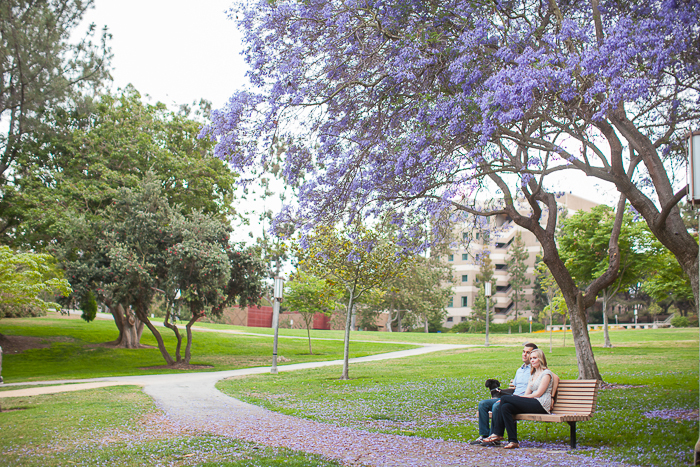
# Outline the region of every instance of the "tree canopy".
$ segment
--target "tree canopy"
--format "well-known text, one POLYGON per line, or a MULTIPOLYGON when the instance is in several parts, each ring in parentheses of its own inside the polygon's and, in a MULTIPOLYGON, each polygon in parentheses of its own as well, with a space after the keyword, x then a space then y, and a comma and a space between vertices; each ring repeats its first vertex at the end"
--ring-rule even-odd
POLYGON ((62 271, 56 268, 54 259, 51 255, 28 252, 20 252, 12 251, 9 247, 0 245, 0 317, 29 314, 33 308, 44 313, 52 306, 59 308, 61 307, 52 300, 55 295, 69 295, 72 290, 68 281, 63 278, 62 271))
POLYGON ((554 238, 557 208, 549 174, 577 170, 613 184, 645 220, 653 233, 678 259, 698 297, 698 247, 683 224, 676 204, 686 192, 673 169, 684 161, 683 138, 691 123, 698 120, 697 86, 700 69, 700 12, 692 0, 633 3, 613 0, 491 2, 483 1, 352 3, 315 0, 304 2, 263 0, 238 5, 236 13, 244 33, 252 89, 235 93, 227 107, 213 114, 213 123, 203 132, 219 141, 215 153, 241 169, 264 166, 271 145, 279 139, 291 141, 284 173, 290 183, 299 183, 300 204, 293 216, 303 224, 324 223, 345 213, 375 213, 388 209, 412 215, 416 212, 450 222, 441 212, 454 209, 479 216, 503 214, 535 234, 543 248, 543 259, 558 281, 570 311, 581 377, 600 378, 585 325, 585 308, 616 276, 616 261, 584 293, 579 290, 558 255, 554 238), (500 198, 487 207, 476 201, 475 194, 485 187, 498 189, 500 198))

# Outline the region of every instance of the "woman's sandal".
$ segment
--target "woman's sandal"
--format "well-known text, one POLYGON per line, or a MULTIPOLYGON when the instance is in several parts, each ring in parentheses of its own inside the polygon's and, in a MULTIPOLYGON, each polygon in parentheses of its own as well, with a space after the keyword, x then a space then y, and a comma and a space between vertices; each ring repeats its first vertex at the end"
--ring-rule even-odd
POLYGON ((480 446, 485 447, 501 446, 500 445, 500 441, 504 438, 494 435, 492 435, 487 438, 486 438, 481 442, 480 446))
POLYGON ((519 448, 519 443, 515 442, 510 442, 504 446, 503 449, 514 449, 519 448))

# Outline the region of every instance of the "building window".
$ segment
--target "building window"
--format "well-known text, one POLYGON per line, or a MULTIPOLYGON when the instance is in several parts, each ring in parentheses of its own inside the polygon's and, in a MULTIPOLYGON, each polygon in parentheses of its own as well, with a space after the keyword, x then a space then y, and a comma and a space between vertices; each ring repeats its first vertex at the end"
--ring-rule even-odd
POLYGON ((480 235, 477 231, 475 239, 476 238, 478 240, 480 235))
POLYGON ((468 280, 468 275, 462 275, 461 277, 461 281, 463 282, 467 282, 468 280))
POLYGON ((464 232, 463 233, 463 240, 467 240, 468 238, 468 233, 464 232))
POLYGON ((447 317, 447 320, 445 321, 449 322, 453 322, 453 317, 447 317))
POLYGON ((452 254, 448 255, 448 261, 454 261, 454 256, 455 255, 452 254))
POLYGON ((461 296, 461 306, 463 307, 467 307, 468 305, 468 298, 467 296, 463 296, 462 298, 461 296))
POLYGON ((453 307, 454 306, 453 303, 453 298, 450 298, 447 306, 449 307, 453 307))
POLYGON ((462 318, 461 316, 461 322, 467 321, 467 317, 463 316, 462 318))
POLYGON ((468 259, 468 253, 463 253, 462 255, 462 259, 463 261, 467 261, 468 259))

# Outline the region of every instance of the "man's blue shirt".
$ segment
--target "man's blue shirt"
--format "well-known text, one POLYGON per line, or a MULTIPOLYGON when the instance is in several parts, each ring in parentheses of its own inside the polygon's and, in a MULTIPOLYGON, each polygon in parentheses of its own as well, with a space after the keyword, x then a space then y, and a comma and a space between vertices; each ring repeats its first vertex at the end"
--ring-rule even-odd
POLYGON ((515 386, 514 396, 521 396, 525 394, 531 375, 530 373, 531 369, 530 364, 523 364, 517 371, 513 382, 515 386))

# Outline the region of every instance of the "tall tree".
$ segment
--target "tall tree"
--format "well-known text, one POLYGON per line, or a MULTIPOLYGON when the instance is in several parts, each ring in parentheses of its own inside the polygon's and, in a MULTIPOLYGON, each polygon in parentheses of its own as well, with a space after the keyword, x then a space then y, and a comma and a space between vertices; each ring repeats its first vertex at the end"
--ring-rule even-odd
POLYGON ((529 254, 522 239, 522 232, 517 232, 509 250, 509 256, 506 262, 508 266, 509 277, 509 281, 512 288, 512 294, 515 310, 515 319, 518 319, 519 308, 524 292, 524 287, 531 285, 527 275, 527 261, 529 258, 529 254))
MULTIPOLYGON (((105 265, 110 263, 99 243, 101 231, 120 188, 136 189, 148 173, 152 172, 169 204, 185 215, 195 209, 224 221, 233 214, 230 206, 234 190, 235 174, 223 163, 211 154, 212 144, 196 138, 200 125, 198 112, 172 112, 162 103, 150 104, 144 102, 137 90, 130 86, 115 95, 104 94, 80 106, 64 109, 59 106, 46 114, 46 124, 53 130, 32 137, 16 162, 17 172, 15 201, 21 208, 17 216, 17 226, 3 239, 16 245, 40 249, 46 248, 61 261, 70 264, 71 280, 80 298, 92 290, 109 309, 119 330, 118 346, 138 347, 143 325, 133 311, 116 301, 110 294, 109 277, 100 277, 105 265)), ((198 111, 206 112, 206 102, 198 111)))
POLYGON ((390 235, 383 234, 381 229, 372 230, 356 223, 341 232, 328 227, 320 226, 304 240, 307 248, 298 247, 296 251, 300 267, 318 277, 326 278, 343 287, 347 293, 346 319, 344 338, 344 360, 341 378, 346 381, 349 377, 349 340, 354 308, 358 299, 367 292, 385 284, 392 278, 400 274, 408 263, 401 261, 408 257, 408 252, 398 247, 390 235))
MULTIPOLYGON (((566 220, 563 224, 559 241, 561 255, 580 288, 584 289, 593 281, 608 270, 609 254, 609 239, 616 216, 612 208, 604 205, 595 206, 590 212, 580 211, 566 220)), ((619 247, 618 251, 620 267, 615 281, 600 291, 603 312, 605 343, 605 347, 612 347, 608 330, 608 308, 612 300, 619 292, 624 291, 641 280, 649 272, 654 252, 652 248, 652 236, 644 224, 640 222, 634 222, 631 214, 625 214, 618 242, 619 247)))
POLYGON ((94 5, 94 0, 7 0, 0 3, 0 119, 3 123, 0 133, 0 236, 4 236, 16 226, 22 213, 22 207, 14 186, 16 179, 23 174, 16 166, 17 160, 26 149, 26 145, 37 134, 50 131, 45 122, 45 115, 54 107, 81 99, 80 93, 99 89, 104 81, 110 78, 108 68, 111 53, 107 45, 109 35, 104 29, 99 34, 94 25, 90 25, 82 39, 72 43, 71 39, 86 11, 94 5))
POLYGON ((649 260, 649 271, 642 284, 642 290, 666 310, 672 305, 679 309, 682 315, 687 315, 689 311, 696 311, 697 307, 695 303, 689 278, 684 273, 673 255, 658 242, 654 246, 655 254, 649 260))
POLYGON ((433 216, 451 208, 478 216, 506 215, 518 225, 534 233, 543 249, 543 260, 554 274, 569 308, 580 378, 600 378, 587 331, 586 312, 600 292, 615 281, 618 267, 616 243, 620 225, 615 224, 611 235, 609 270, 581 291, 560 257, 554 237, 557 223, 556 196, 548 175, 576 170, 613 184, 646 221, 651 231, 678 259, 698 296, 698 246, 683 224, 676 205, 685 193, 674 169, 685 159, 682 140, 690 125, 698 120, 697 83, 700 77, 700 12, 693 1, 631 3, 614 0, 556 2, 502 2, 463 0, 432 2, 347 3, 339 1, 260 1, 238 5, 239 26, 245 30, 246 54, 254 90, 235 93, 227 108, 217 112, 205 133, 218 140, 217 154, 242 169, 265 163, 270 145, 279 138, 296 142, 287 152, 286 178, 300 183, 301 202, 295 216, 301 223, 326 224, 344 212, 396 210, 433 216), (500 198, 487 206, 476 201, 479 189, 495 187, 500 198))
POLYGON ((66 218, 84 214, 88 221, 99 217, 121 187, 135 188, 150 170, 161 182, 162 189, 170 204, 178 207, 183 214, 197 209, 223 217, 232 215, 231 204, 236 176, 226 165, 212 155, 212 146, 209 142, 197 139, 196 135, 201 124, 196 113, 179 113, 171 111, 162 103, 146 104, 137 90, 129 86, 115 95, 103 94, 81 106, 67 109, 56 108, 46 114, 46 124, 53 129, 33 137, 26 144, 16 163, 18 173, 16 202, 22 207, 17 226, 8 242, 40 248, 62 240, 61 224, 66 218))
POLYGON ((401 318, 399 327, 421 325, 426 333, 431 329, 436 330, 441 329, 446 313, 445 307, 449 298, 452 294, 453 274, 451 267, 443 262, 438 256, 434 255, 430 257, 417 256, 410 262, 406 264, 400 275, 390 280, 383 290, 379 300, 371 304, 375 310, 390 311, 390 320, 394 320, 394 313, 401 318))

